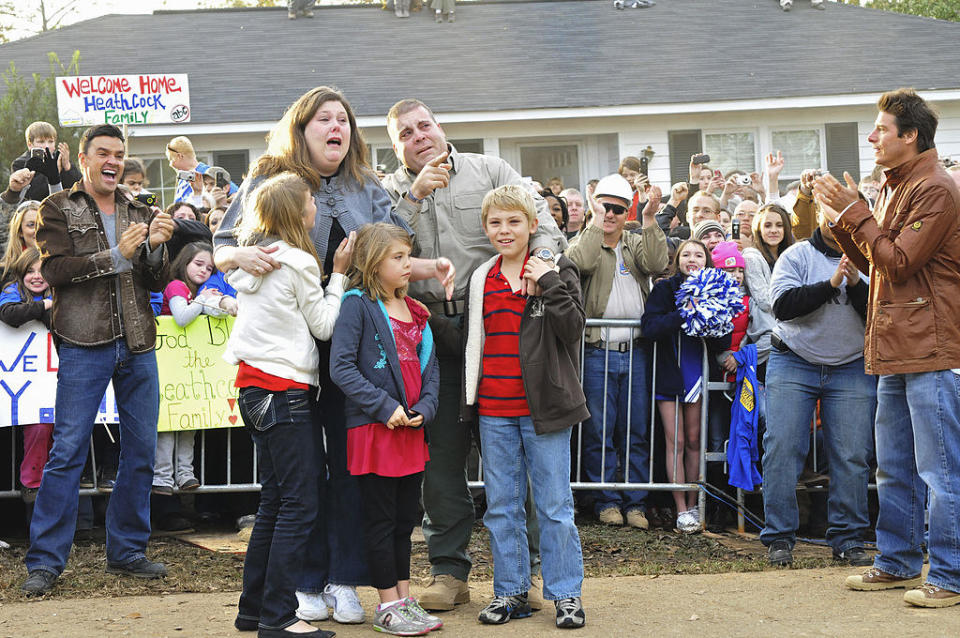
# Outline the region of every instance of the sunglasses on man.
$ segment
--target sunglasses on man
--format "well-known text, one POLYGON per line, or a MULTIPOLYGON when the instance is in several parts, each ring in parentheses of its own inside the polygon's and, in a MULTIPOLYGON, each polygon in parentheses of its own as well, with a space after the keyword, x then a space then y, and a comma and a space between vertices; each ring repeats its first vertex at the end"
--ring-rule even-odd
POLYGON ((618 216, 623 215, 627 212, 627 208, 621 205, 606 202, 602 203, 602 204, 606 212, 610 212, 618 216))

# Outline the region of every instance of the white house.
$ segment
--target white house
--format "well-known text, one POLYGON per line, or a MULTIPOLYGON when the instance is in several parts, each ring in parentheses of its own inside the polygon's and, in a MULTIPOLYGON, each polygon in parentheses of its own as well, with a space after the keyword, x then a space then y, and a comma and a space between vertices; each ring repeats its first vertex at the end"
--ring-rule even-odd
POLYGON ((835 172, 869 172, 874 164, 867 140, 880 92, 910 85, 936 105, 942 117, 936 141, 940 154, 960 157, 960 76, 946 51, 960 40, 960 24, 834 4, 819 12, 800 2, 790 14, 779 11, 774 0, 663 0, 652 9, 616 11, 608 0, 490 0, 461 6, 456 24, 435 24, 427 11, 403 21, 375 7, 321 7, 313 20, 288 21, 283 9, 160 11, 150 15, 109 15, 0 47, 0 68, 14 61, 20 72, 47 73, 47 52, 55 51, 65 60, 78 48, 81 74, 188 73, 192 116, 188 124, 140 126, 131 129, 130 153, 147 160, 152 187, 170 200, 174 176, 162 157, 167 140, 177 135, 189 135, 202 159, 228 168, 236 178, 265 147, 264 135, 288 105, 307 89, 324 83, 341 88, 353 105, 376 165, 397 166, 385 128, 385 112, 399 98, 416 97, 430 105, 457 148, 502 156, 524 174, 542 180, 561 175, 567 185, 579 186, 616 168, 620 157, 652 152, 650 175, 662 187, 685 178, 690 155, 703 149, 719 168, 761 169, 763 154, 780 149, 788 159, 782 180, 797 178, 802 167, 823 167, 835 172))

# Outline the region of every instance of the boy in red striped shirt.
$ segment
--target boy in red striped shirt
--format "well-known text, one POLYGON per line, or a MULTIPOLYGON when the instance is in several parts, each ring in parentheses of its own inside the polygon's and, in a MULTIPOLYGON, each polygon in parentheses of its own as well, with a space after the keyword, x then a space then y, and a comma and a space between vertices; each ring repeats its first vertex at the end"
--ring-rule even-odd
POLYGON ((489 531, 494 562, 494 599, 479 615, 480 623, 499 624, 532 615, 527 596, 530 582, 529 561, 524 506, 528 472, 532 483, 539 524, 544 598, 555 601, 557 627, 578 628, 586 623, 579 593, 583 577, 582 554, 573 512, 573 499, 569 481, 571 426, 589 416, 578 377, 580 342, 585 320, 576 265, 561 254, 556 263, 530 254, 529 239, 538 226, 533 198, 522 186, 508 185, 489 192, 482 202, 481 219, 487 236, 499 254, 473 271, 466 294, 465 420, 473 420, 473 407, 478 415, 487 503, 484 522, 489 531), (528 284, 538 286, 538 296, 523 294, 528 284))

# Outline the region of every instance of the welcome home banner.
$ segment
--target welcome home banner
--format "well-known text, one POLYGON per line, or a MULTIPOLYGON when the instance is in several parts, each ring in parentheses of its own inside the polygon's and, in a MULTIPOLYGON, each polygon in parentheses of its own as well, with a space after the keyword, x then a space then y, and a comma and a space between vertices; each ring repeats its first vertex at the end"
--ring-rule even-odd
POLYGON ((133 125, 172 123, 185 123, 190 121, 190 100, 187 74, 148 74, 144 75, 94 76, 68 76, 55 78, 59 121, 62 126, 89 126, 98 124, 133 125))
MULTIPOLYGON (((233 385, 237 370, 221 358, 232 327, 233 318, 208 317, 203 315, 185 328, 177 326, 171 317, 157 317, 157 341, 156 348, 160 385, 159 431, 173 431, 242 426, 236 402, 237 390, 233 385)), ((0 427, 54 422, 57 374, 59 362, 50 332, 40 322, 30 322, 16 329, 0 323, 0 427)), ((109 385, 98 411, 96 423, 119 423, 113 386, 109 385)))

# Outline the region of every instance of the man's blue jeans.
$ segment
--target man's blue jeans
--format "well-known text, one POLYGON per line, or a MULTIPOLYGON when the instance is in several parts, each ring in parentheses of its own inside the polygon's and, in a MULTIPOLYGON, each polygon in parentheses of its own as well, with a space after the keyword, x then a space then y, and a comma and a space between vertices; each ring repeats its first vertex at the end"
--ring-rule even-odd
POLYGON ((929 584, 960 593, 960 375, 950 370, 881 376, 879 380, 876 431, 879 514, 876 531, 879 553, 874 560, 875 567, 894 576, 906 578, 920 574, 923 562, 921 544, 924 540, 924 512, 929 488, 929 530, 928 551, 930 568, 926 579, 929 584))
POLYGON ((80 347, 64 343, 59 347, 59 367, 56 397, 54 439, 35 504, 30 531, 30 546, 25 559, 28 571, 40 569, 59 575, 66 565, 76 527, 80 477, 88 454, 91 434, 96 416, 107 386, 112 379, 118 408, 121 451, 116 482, 106 513, 106 548, 108 565, 125 565, 143 557, 150 534, 150 494, 156 444, 159 407, 159 386, 156 359, 153 351, 139 354, 131 354, 122 338, 106 345, 93 347, 80 347))
POLYGON ((799 517, 796 495, 796 485, 807 455, 811 439, 810 426, 817 400, 821 401, 824 441, 830 474, 827 540, 836 553, 863 546, 863 534, 869 525, 867 494, 869 471, 868 462, 872 449, 872 429, 876 406, 876 381, 866 374, 862 357, 840 366, 812 365, 794 353, 773 351, 770 357, 767 372, 767 428, 764 436, 763 473, 763 494, 766 525, 761 534, 761 541, 767 546, 778 540, 787 540, 791 546, 795 543, 799 517))
MULTIPOLYGON (((617 482, 646 483, 649 479, 649 457, 650 389, 647 382, 647 348, 636 344, 632 353, 613 350, 600 350, 589 346, 585 349, 583 387, 591 417, 582 424, 582 470, 588 482, 617 482)), ((594 504, 595 514, 612 506, 625 511, 633 509, 646 510, 647 490, 610 491, 604 490, 596 493, 594 504)))
POLYGON ((530 417, 503 417, 479 416, 479 426, 483 456, 483 468, 487 506, 484 522, 490 533, 490 542, 494 565, 494 596, 512 596, 526 593, 530 587, 531 567, 527 535, 525 503, 529 472, 539 524, 544 598, 550 600, 579 597, 583 578, 583 564, 579 534, 574 522, 573 499, 568 472, 570 461, 570 429, 537 435, 530 417))

